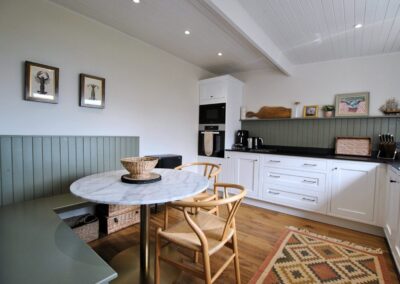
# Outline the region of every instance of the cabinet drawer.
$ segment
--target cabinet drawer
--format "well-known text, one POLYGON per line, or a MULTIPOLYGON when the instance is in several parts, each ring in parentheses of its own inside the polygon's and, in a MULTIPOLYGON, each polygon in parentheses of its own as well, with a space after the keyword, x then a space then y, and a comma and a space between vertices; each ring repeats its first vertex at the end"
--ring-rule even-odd
POLYGON ((280 185, 287 187, 292 187, 297 190, 304 189, 322 192, 325 192, 326 185, 326 174, 323 173, 294 170, 287 170, 278 168, 264 167, 262 171, 263 179, 264 184, 269 185, 275 184, 280 185))
POLYGON ((295 193, 280 189, 274 186, 265 186, 263 189, 263 199, 269 202, 278 204, 292 207, 304 210, 318 212, 322 213, 326 213, 326 199, 324 193, 306 194, 295 193))
POLYGON ((317 171, 325 171, 327 168, 327 161, 323 159, 315 159, 300 157, 291 157, 275 155, 265 155, 263 159, 263 166, 282 168, 289 168, 306 170, 317 171))

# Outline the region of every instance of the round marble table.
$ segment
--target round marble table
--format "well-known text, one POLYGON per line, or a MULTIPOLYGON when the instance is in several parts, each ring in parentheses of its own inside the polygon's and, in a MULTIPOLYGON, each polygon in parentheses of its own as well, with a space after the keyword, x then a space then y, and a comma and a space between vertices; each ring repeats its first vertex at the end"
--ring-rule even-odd
POLYGON ((140 281, 146 283, 149 281, 149 230, 150 204, 161 203, 178 200, 195 195, 207 189, 208 185, 208 179, 202 175, 192 172, 167 169, 154 169, 154 172, 161 174, 162 178, 161 181, 147 184, 129 184, 121 182, 121 176, 128 172, 124 170, 107 172, 96 174, 82 178, 74 182, 70 187, 71 192, 75 195, 87 200, 98 203, 109 204, 134 205, 140 205, 141 212, 140 221, 140 281))

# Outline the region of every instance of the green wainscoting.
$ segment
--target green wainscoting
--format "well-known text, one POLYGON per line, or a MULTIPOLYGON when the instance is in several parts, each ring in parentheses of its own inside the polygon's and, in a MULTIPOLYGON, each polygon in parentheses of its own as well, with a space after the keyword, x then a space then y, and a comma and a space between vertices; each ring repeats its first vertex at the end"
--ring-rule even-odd
POLYGON ((72 182, 81 177, 99 172, 121 169, 120 158, 139 155, 139 137, 111 137, 73 136, 0 136, 0 206, 23 201, 69 192, 69 187, 72 182))
POLYGON ((310 119, 287 119, 265 120, 242 120, 242 129, 249 130, 251 136, 258 136, 264 138, 264 144, 269 145, 295 146, 300 147, 335 148, 335 137, 340 136, 367 136, 373 138, 373 150, 376 150, 378 145, 378 135, 381 133, 389 133, 394 134, 398 142, 400 139, 400 117, 370 117, 366 118, 352 118, 310 119))

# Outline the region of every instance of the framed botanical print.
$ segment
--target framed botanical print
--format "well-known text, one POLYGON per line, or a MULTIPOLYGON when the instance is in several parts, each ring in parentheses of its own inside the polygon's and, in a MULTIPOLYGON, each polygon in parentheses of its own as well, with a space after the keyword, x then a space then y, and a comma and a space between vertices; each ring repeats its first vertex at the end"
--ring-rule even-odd
POLYGON ((336 112, 335 116, 339 117, 356 116, 369 116, 369 92, 361 92, 359 93, 340 94, 336 95, 336 112))
POLYGON ((316 105, 312 105, 308 106, 304 106, 303 111, 303 117, 306 118, 314 118, 318 117, 318 109, 320 108, 316 105))
POLYGON ((103 78, 85 74, 80 74, 80 106, 84 107, 97 108, 105 108, 105 79, 103 78))
POLYGON ((58 68, 37 63, 26 61, 25 64, 25 91, 24 98, 25 100, 41 102, 52 103, 58 103, 58 94, 59 72, 58 68))

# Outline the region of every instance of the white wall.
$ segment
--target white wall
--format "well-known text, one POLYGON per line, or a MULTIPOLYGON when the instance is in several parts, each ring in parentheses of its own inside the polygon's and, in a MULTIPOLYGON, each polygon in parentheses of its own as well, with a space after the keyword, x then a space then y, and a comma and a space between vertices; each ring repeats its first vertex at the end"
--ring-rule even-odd
POLYGON ((186 162, 195 160, 197 153, 198 104, 198 80, 210 75, 205 71, 167 53, 108 27, 44 0, 0 0, 0 134, 51 135, 136 135, 141 137, 140 149, 142 154, 171 153, 182 154, 186 162), (60 67, 59 103, 55 105, 51 104, 23 101, 23 64, 25 60, 60 67), (106 106, 104 110, 78 107, 79 73, 85 73, 106 78, 106 106))
POLYGON ((358 58, 301 65, 296 67, 293 75, 289 77, 277 71, 269 70, 261 70, 234 74, 235 77, 245 82, 244 93, 244 104, 248 110, 257 110, 262 106, 283 106, 291 108, 295 101, 299 101, 304 105, 315 105, 334 104, 335 94, 365 91, 370 91, 370 115, 381 115, 379 108, 388 98, 393 97, 400 99, 400 53, 386 55, 358 58))

